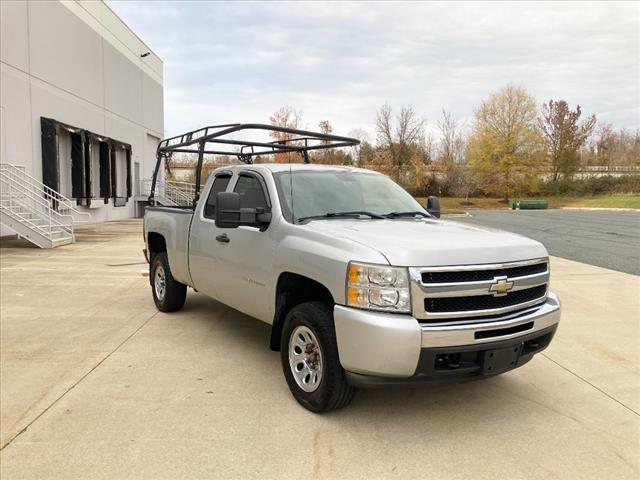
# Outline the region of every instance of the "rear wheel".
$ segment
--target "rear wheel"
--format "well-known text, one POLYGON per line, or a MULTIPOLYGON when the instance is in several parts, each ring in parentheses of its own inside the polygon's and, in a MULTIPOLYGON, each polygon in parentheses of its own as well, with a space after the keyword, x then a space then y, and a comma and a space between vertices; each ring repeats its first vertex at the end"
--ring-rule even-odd
POLYGON ((331 306, 322 302, 307 302, 294 307, 288 314, 283 328, 281 346, 281 362, 286 381, 295 399, 308 410, 318 413, 342 408, 350 403, 356 390, 348 384, 342 367, 339 361, 331 306))
POLYGON ((171 312, 179 310, 183 307, 186 299, 186 285, 179 282, 174 279, 171 273, 166 252, 162 252, 153 256, 151 264, 150 279, 153 298, 157 308, 163 312, 171 312))

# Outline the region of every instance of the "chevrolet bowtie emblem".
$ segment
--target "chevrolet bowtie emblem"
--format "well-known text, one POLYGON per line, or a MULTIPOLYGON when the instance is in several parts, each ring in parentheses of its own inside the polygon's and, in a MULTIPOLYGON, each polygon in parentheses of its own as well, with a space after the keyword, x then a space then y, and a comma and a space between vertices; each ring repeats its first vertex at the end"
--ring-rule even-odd
POLYGON ((504 296, 514 287, 514 282, 508 281, 506 276, 502 277, 495 277, 494 282, 489 288, 489 292, 496 296, 496 297, 500 296, 504 296))

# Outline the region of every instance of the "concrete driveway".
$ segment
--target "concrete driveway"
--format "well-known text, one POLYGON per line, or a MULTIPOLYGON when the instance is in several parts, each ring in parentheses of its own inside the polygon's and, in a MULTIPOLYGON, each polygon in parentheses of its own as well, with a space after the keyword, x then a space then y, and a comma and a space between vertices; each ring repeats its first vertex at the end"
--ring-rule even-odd
POLYGON ((5 242, 1 251, 1 353, 0 475, 2 479, 175 478, 435 478, 526 478, 637 479, 639 475, 640 423, 639 345, 640 277, 557 258, 552 258, 552 287, 563 299, 564 315, 558 334, 549 349, 519 370, 489 380, 440 388, 361 391, 347 409, 321 416, 309 413, 292 400, 282 376, 278 354, 268 350, 269 327, 191 291, 184 310, 173 315, 156 312, 146 278, 140 277, 142 239, 138 220, 95 225, 79 235, 79 243, 51 251, 12 246, 17 242, 5 242))

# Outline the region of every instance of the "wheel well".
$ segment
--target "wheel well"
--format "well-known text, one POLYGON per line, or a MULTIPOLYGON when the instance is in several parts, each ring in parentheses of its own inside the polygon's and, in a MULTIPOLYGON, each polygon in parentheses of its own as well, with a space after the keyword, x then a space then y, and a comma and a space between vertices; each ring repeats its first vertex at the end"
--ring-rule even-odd
POLYGON ((149 232, 148 237, 149 259, 152 260, 153 256, 159 253, 167 251, 165 238, 159 233, 155 232, 149 232))
POLYGON ((310 301, 323 301, 333 305, 335 302, 329 290, 323 285, 316 281, 304 276, 288 272, 281 274, 278 280, 275 297, 276 305, 276 309, 271 333, 270 348, 275 351, 280 351, 281 334, 285 318, 289 311, 294 307, 302 303, 310 301))

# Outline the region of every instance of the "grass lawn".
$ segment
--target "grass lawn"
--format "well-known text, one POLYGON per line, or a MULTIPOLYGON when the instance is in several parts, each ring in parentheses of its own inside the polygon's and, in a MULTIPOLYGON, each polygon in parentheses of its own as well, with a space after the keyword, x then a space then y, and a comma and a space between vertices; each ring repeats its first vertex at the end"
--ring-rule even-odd
MULTIPOLYGON (((536 197, 548 200, 550 208, 572 207, 577 208, 581 207, 586 208, 629 208, 640 209, 640 195, 621 195, 584 196, 586 197, 536 197)), ((441 200, 442 213, 462 213, 467 210, 478 209, 509 209, 508 205, 501 199, 493 198, 471 198, 467 204, 464 198, 443 197, 441 200)), ((426 198, 422 197, 416 198, 422 205, 426 205, 426 198)))
POLYGON ((627 208, 640 209, 640 195, 605 195, 601 196, 581 197, 550 197, 549 200, 551 208, 566 207, 604 208, 627 208))

